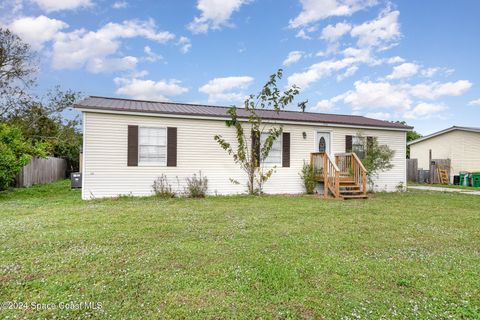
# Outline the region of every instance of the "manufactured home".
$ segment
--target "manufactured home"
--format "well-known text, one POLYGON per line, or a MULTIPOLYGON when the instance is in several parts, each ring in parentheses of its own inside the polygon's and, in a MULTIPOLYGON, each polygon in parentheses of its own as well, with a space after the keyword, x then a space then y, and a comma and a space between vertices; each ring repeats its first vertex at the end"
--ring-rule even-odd
POLYGON ((428 171, 431 159, 450 159, 450 181, 453 182, 453 176, 457 175, 461 172, 480 172, 480 128, 455 126, 439 131, 407 143, 410 147, 410 159, 418 159, 418 167, 428 171))
MULTIPOLYGON (((173 188, 182 191, 185 186, 185 179, 200 171, 208 178, 208 193, 220 195, 246 193, 246 176, 241 169, 213 138, 219 133, 228 141, 235 142, 235 130, 226 126, 228 108, 224 107, 179 103, 133 100, 92 96, 81 101, 75 106, 83 115, 82 199, 88 199, 123 195, 144 196, 151 195, 154 180, 164 173, 173 188)), ((312 163, 317 170, 319 184, 325 195, 330 194, 336 197, 347 197, 345 193, 366 195, 366 173, 361 162, 368 144, 368 139, 377 139, 379 144, 388 146, 396 152, 392 161, 393 168, 374 177, 374 189, 381 191, 396 191, 398 186, 406 186, 406 132, 412 128, 401 124, 358 116, 286 111, 259 110, 264 123, 282 127, 283 133, 274 143, 269 155, 262 165, 274 167, 276 171, 264 187, 264 192, 274 194, 297 194, 305 191, 299 174, 305 161, 312 163), (341 188, 348 184, 352 188, 341 188)), ((239 118, 245 118, 246 112, 240 108, 238 112, 239 118)))

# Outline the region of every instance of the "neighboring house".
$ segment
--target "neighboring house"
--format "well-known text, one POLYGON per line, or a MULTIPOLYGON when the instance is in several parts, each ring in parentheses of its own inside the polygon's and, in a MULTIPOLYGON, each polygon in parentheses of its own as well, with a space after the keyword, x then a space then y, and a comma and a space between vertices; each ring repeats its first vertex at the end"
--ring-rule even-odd
POLYGON ((430 152, 431 149, 431 159, 451 159, 451 168, 450 172, 451 176, 458 175, 460 171, 480 172, 480 128, 462 127, 454 126, 407 143, 410 147, 410 159, 418 159, 418 168, 428 170, 429 166, 430 152))
MULTIPOLYGON (((88 97, 75 106, 83 115, 83 175, 82 198, 87 199, 131 194, 137 196, 151 195, 153 181, 164 173, 173 187, 183 191, 186 179, 199 171, 208 178, 208 193, 213 194, 233 194, 246 192, 246 175, 214 139, 214 135, 220 134, 231 142, 235 141, 235 130, 225 126, 227 108, 210 106, 165 102, 142 101, 100 97, 88 97), (231 180, 237 180, 241 184, 234 184, 231 180)), ((282 111, 277 114, 271 110, 257 111, 266 122, 283 126, 283 134, 274 144, 265 165, 278 167, 263 189, 267 193, 300 193, 304 191, 299 173, 304 162, 310 160, 310 153, 324 151, 331 155, 353 151, 360 155, 365 151, 367 137, 376 137, 380 144, 385 144, 395 151, 392 169, 379 174, 375 184, 378 190, 395 191, 399 184, 406 185, 406 132, 412 129, 404 125, 358 116, 282 111), (363 138, 356 137, 359 132, 363 138)), ((245 116, 245 112, 239 108, 238 113, 240 117, 245 116)))

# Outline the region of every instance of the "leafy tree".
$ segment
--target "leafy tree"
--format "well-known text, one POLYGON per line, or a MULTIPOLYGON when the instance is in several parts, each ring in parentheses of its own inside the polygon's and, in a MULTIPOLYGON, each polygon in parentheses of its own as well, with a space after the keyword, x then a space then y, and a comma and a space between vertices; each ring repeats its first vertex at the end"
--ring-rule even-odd
MULTIPOLYGON (((386 145, 379 145, 378 140, 375 138, 368 140, 365 156, 362 162, 365 167, 367 171, 367 177, 369 185, 373 187, 374 183, 373 178, 377 176, 379 172, 385 171, 393 168, 394 165, 391 162, 395 154, 395 151, 391 149, 386 145)), ((361 134, 358 135, 361 137, 361 134)))
MULTIPOLYGON (((421 134, 413 130, 412 131, 408 131, 406 137, 406 141, 407 143, 414 140, 421 138, 422 136, 421 134)), ((409 159, 410 157, 410 146, 407 145, 406 152, 406 158, 409 159)), ((396 121, 396 123, 406 125, 408 124, 404 121, 396 121)))
POLYGON ((0 118, 5 116, 15 109, 19 101, 28 100, 27 90, 35 84, 35 78, 37 67, 35 54, 31 50, 29 45, 25 43, 17 36, 7 29, 0 28, 0 118))
POLYGON ((24 137, 20 129, 5 123, 0 123, 0 190, 5 190, 10 186, 14 179, 16 174, 28 163, 32 156, 37 156, 46 157, 45 144, 39 143, 34 144, 24 137))
POLYGON ((44 98, 40 99, 37 98, 22 102, 19 108, 12 114, 8 117, 8 122, 21 129, 25 138, 35 143, 42 142, 47 144, 47 150, 50 155, 66 159, 70 170, 78 170, 79 153, 82 142, 82 136, 79 128, 80 124, 80 120, 78 116, 72 119, 66 119, 64 113, 72 109, 74 103, 80 98, 81 94, 72 90, 62 91, 57 86, 54 89, 49 91, 44 98))
MULTIPOLYGON (((264 168, 264 161, 268 156, 274 142, 282 133, 282 128, 266 122, 265 124, 259 111, 267 109, 273 110, 277 113, 294 100, 294 98, 299 92, 298 88, 294 85, 283 92, 280 91, 277 86, 277 81, 281 79, 283 74, 282 68, 275 73, 271 75, 269 80, 258 94, 249 96, 244 102, 244 109, 239 109, 235 106, 230 107, 227 112, 230 119, 226 120, 226 126, 235 129, 236 137, 236 144, 229 143, 220 135, 215 135, 214 138, 227 153, 232 156, 235 163, 239 164, 241 168, 247 175, 247 189, 249 194, 257 194, 261 193, 264 185, 272 175, 275 168, 264 168), (262 133, 268 135, 262 146, 258 146, 262 133), (238 112, 242 112, 242 116, 238 116, 238 112)), ((238 184, 238 181, 231 181, 238 184)))

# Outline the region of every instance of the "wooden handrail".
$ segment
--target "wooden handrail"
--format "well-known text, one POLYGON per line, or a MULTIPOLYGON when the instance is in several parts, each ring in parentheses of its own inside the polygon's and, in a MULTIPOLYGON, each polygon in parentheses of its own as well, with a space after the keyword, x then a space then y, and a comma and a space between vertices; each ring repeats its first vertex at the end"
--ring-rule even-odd
POLYGON ((355 159, 357 163, 363 171, 365 171, 366 174, 368 172, 364 166, 362 162, 358 157, 356 154, 357 153, 352 153, 352 154, 355 159))
POLYGON ((328 159, 332 164, 334 168, 336 171, 340 171, 340 170, 337 165, 326 152, 325 154, 328 159))
POLYGON ((318 172, 322 172, 324 185, 324 197, 328 197, 329 190, 336 198, 340 196, 340 171, 338 167, 328 154, 323 152, 315 152, 311 154, 311 164, 313 167, 315 174, 318 172))

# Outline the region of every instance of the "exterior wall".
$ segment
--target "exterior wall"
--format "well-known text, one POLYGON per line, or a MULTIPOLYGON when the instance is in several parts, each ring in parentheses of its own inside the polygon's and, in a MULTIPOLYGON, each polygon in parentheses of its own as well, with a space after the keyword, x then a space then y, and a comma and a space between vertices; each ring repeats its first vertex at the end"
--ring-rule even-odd
MULTIPOLYGON (((185 178, 190 177, 200 170, 209 180, 209 194, 229 194, 244 193, 246 189, 245 174, 226 152, 213 139, 214 135, 220 133, 229 141, 235 141, 235 131, 226 127, 223 120, 209 120, 191 119, 84 112, 84 122, 83 179, 82 198, 86 199, 124 195, 151 195, 153 181, 164 172, 167 176, 170 183, 177 191, 183 191, 185 178), (177 127, 177 167, 155 167, 149 166, 127 167, 127 129, 128 125, 170 126, 177 127), (239 180, 240 185, 232 184, 231 179, 239 180)), ((287 125, 283 126, 285 132, 290 132, 291 145, 290 154, 290 167, 286 168, 278 167, 263 189, 267 193, 300 193, 304 191, 299 174, 304 160, 309 162, 310 152, 315 151, 315 132, 319 130, 331 132, 331 141, 332 153, 345 152, 345 134, 355 135, 359 130, 355 129, 300 125, 287 125), (303 139, 303 131, 308 135, 303 139)), ((361 130, 365 136, 376 136, 381 144, 387 144, 396 151, 393 169, 380 175, 376 182, 379 190, 394 191, 398 183, 406 184, 405 132, 381 130, 361 130)))
POLYGON ((471 132, 460 130, 454 130, 411 145, 410 148, 410 157, 418 159, 418 168, 429 169, 429 150, 432 150, 432 159, 451 159, 451 175, 458 175, 460 171, 480 172, 480 133, 471 132))

